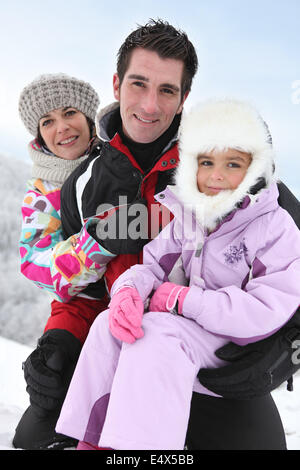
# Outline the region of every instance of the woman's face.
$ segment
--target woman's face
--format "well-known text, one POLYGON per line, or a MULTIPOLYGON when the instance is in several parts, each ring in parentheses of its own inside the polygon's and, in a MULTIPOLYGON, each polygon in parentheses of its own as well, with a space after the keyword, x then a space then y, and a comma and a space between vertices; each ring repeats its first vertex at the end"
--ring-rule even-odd
POLYGON ((53 110, 39 120, 39 127, 40 133, 46 145, 50 151, 58 157, 68 160, 74 160, 83 155, 88 147, 90 139, 90 129, 86 118, 84 114, 76 109, 71 107, 66 107, 53 110))

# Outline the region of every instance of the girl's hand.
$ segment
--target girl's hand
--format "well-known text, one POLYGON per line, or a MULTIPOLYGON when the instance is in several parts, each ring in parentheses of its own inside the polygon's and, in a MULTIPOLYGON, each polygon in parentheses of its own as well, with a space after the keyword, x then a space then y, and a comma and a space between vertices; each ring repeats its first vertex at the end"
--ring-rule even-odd
POLYGON ((189 287, 185 287, 180 285, 169 282, 165 282, 159 286, 153 295, 150 301, 149 307, 149 311, 164 312, 168 312, 176 314, 182 314, 182 306, 185 295, 189 292, 189 287))
POLYGON ((112 334, 115 338, 128 343, 132 343, 137 339, 143 337, 144 333, 141 327, 144 310, 144 304, 137 290, 131 287, 125 287, 114 294, 109 305, 109 327, 112 334))

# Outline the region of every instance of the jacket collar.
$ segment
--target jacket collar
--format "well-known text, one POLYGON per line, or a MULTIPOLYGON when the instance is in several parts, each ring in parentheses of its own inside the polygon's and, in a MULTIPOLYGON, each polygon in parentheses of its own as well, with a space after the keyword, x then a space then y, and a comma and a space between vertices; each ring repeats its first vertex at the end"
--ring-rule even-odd
MULTIPOLYGON (((225 232, 233 230, 233 226, 238 226, 268 212, 275 210, 278 206, 278 196, 279 194, 277 185, 274 181, 268 188, 264 188, 254 196, 247 194, 239 205, 234 207, 229 211, 218 218, 214 223, 209 226, 203 222, 203 213, 205 209, 203 205, 210 205, 206 198, 198 205, 192 204, 188 205, 183 203, 177 185, 170 185, 163 191, 155 195, 155 199, 162 204, 167 207, 170 212, 179 220, 183 223, 185 219, 189 220, 192 218, 206 231, 210 232, 218 230, 222 226, 225 232), (226 224, 224 223, 232 220, 232 224, 226 224)), ((213 196, 209 199, 215 198, 217 196, 213 196)))
MULTIPOLYGON (((118 128, 121 122, 120 109, 119 102, 114 102, 109 105, 103 108, 98 112, 95 123, 97 136, 104 142, 111 142, 116 136, 118 128)), ((170 149, 178 140, 178 130, 169 141, 164 149, 162 153, 164 153, 170 149)))

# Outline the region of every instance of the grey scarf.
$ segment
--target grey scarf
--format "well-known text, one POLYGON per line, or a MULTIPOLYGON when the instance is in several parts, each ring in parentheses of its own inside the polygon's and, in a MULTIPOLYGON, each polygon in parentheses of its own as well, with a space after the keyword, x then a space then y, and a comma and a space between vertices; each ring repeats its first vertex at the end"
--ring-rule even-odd
POLYGON ((68 160, 60 158, 50 153, 45 153, 42 149, 38 149, 33 147, 34 143, 30 143, 28 147, 29 154, 33 162, 32 173, 32 177, 46 180, 52 184, 57 187, 61 187, 70 174, 88 157, 88 153, 82 156, 75 160, 68 160))

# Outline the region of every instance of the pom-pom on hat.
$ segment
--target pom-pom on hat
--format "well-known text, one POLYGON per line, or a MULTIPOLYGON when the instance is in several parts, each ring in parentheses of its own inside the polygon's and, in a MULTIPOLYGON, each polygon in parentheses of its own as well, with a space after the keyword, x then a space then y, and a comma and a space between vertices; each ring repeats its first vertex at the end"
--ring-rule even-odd
POLYGON ((88 82, 60 73, 58 74, 45 74, 38 77, 22 90, 19 101, 19 114, 26 128, 33 136, 37 136, 39 120, 50 111, 63 107, 73 107, 80 111, 87 117, 94 121, 100 101, 98 95, 92 86, 88 82))

